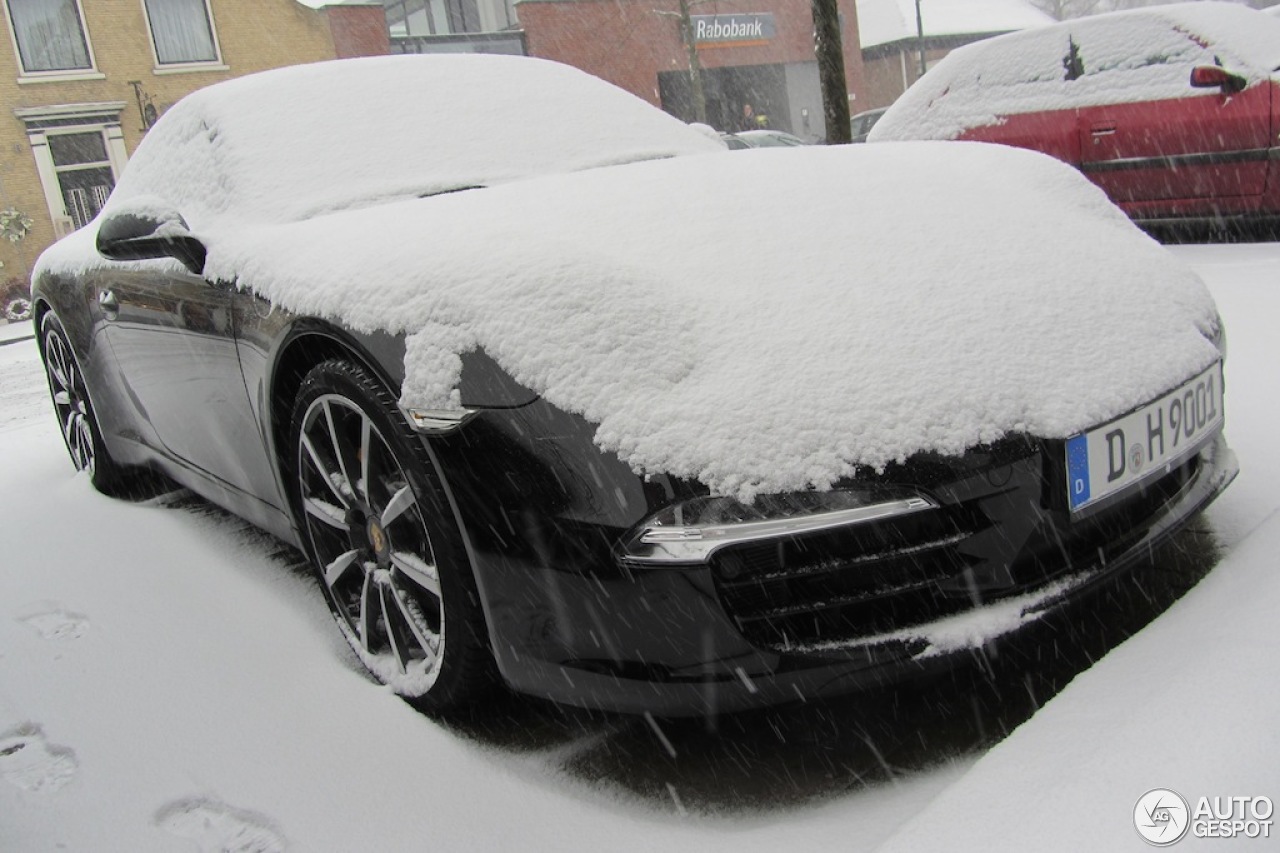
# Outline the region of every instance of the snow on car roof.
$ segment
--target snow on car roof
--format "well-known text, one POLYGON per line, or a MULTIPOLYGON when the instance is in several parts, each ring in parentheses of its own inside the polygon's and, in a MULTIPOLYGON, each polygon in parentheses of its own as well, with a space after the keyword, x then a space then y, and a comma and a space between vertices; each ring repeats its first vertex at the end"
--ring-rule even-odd
MULTIPOLYGON (((906 143, 894 145, 765 149, 682 157, 517 181, 490 188, 383 204, 264 226, 280 209, 209 211, 200 234, 210 248, 206 275, 237 282, 291 311, 408 335, 403 403, 424 408, 457 406, 461 353, 480 347, 544 398, 599 425, 596 441, 641 471, 697 478, 717 492, 740 496, 831 485, 842 477, 926 450, 953 454, 1017 431, 1061 438, 1114 417, 1163 392, 1213 361, 1214 304, 1197 276, 1142 233, 1074 170, 1037 153, 978 144, 906 143)), ((93 224, 46 251, 41 269, 73 273, 107 264, 93 252, 93 224)), ((310 181, 316 166, 268 155, 279 188, 310 181)), ((588 133, 599 116, 581 109, 560 114, 572 130, 588 133)), ((635 138, 638 149, 669 141, 665 124, 656 119, 657 135, 635 138)), ((128 169, 179 154, 151 146, 128 169)), ((361 135, 338 115, 326 132, 361 135)), ((691 149, 703 148, 704 135, 680 125, 691 149)), ((254 150, 227 151, 227 162, 248 163, 254 150)), ((477 135, 434 108, 465 139, 477 135)))
MULTIPOLYGON (((1054 19, 1025 0, 920 0, 920 19, 925 37, 1001 32, 1024 29, 1053 23, 1054 19)), ((916 0, 857 0, 857 16, 860 47, 864 49, 879 45, 917 37, 916 0)))
POLYGON ((1189 87, 1190 66, 1220 64, 1252 81, 1266 77, 1280 65, 1280 20, 1234 3, 1197 2, 1132 10, 1071 20, 1051 26, 996 37, 955 49, 902 95, 870 133, 869 141, 916 139, 954 139, 970 129, 999 123, 1004 115, 1074 108, 1090 105, 1216 95, 1218 90, 1199 90, 1189 87), (1076 44, 1085 74, 1077 79, 1065 79, 1064 60, 1072 43, 1076 44))
POLYGON ((115 193, 121 198, 151 194, 177 204, 192 227, 199 228, 228 211, 266 221, 294 220, 354 206, 621 162, 724 149, 720 142, 689 134, 686 125, 597 78, 566 65, 521 57, 453 55, 434 57, 396 56, 301 65, 243 77, 200 90, 174 105, 146 135, 115 193))

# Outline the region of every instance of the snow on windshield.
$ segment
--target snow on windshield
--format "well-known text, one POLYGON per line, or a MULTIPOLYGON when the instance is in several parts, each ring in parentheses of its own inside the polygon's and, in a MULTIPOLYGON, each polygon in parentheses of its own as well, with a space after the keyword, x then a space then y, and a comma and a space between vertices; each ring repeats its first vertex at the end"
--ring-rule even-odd
POLYGON ((342 208, 620 162, 723 149, 722 144, 690 132, 688 126, 604 81, 565 65, 520 57, 456 55, 431 57, 399 56, 298 66, 239 78, 196 92, 169 109, 144 140, 112 197, 113 204, 140 195, 158 196, 177 206, 194 229, 212 227, 225 215, 267 221, 296 220, 342 208))
MULTIPOLYGON (((1198 278, 1131 223, 1076 171, 1036 153, 980 144, 905 143, 894 145, 764 149, 674 158, 507 183, 489 189, 402 201, 267 227, 261 209, 210 217, 201 234, 210 247, 206 275, 240 283, 290 311, 408 335, 403 403, 426 409, 457 406, 461 353, 481 347, 518 380, 554 404, 598 424, 597 443, 640 470, 696 478, 717 492, 749 499, 757 493, 828 487, 841 478, 922 451, 957 453, 1016 431, 1061 438, 1112 418, 1169 389, 1212 362, 1218 353, 1205 336, 1216 320, 1212 301, 1198 278)), ((71 273, 107 264, 93 252, 93 224, 47 251, 40 266, 71 273)), ((316 164, 266 153, 275 186, 306 186, 316 164)), ((599 116, 563 112, 567 129, 587 131, 599 116)), ((173 157, 154 146, 136 157, 173 157)), ((254 148, 223 153, 251 161, 254 148)))
POLYGON ((958 138, 968 129, 997 124, 1007 115, 1076 108, 1089 105, 1217 95, 1217 89, 1194 90, 1188 85, 1192 66, 1221 64, 1253 81, 1264 77, 1280 63, 1280 20, 1234 4, 1205 2, 1136 10, 1086 18, 978 42, 953 51, 894 104, 870 133, 869 141, 958 138), (1065 62, 1074 43, 1083 73, 1076 79, 1066 79, 1065 62))

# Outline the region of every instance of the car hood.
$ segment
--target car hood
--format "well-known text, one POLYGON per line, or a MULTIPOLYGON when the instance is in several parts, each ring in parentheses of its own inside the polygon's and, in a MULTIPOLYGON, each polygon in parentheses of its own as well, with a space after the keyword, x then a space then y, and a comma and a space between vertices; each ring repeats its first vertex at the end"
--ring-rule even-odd
MULTIPOLYGON (((555 404, 597 423, 597 443, 642 471, 697 478, 716 491, 748 499, 757 493, 828 487, 843 477, 924 451, 954 454, 1014 432, 1061 438, 1117 416, 1177 384, 1216 359, 1214 304, 1197 276, 1135 227, 1077 172, 1040 154, 994 146, 958 143, 905 143, 690 156, 560 176, 347 212, 269 228, 214 227, 201 234, 210 248, 206 275, 239 283, 295 313, 329 317, 363 330, 381 329, 408 335, 403 403, 428 408, 457 406, 461 353, 481 347, 515 378, 555 404)), ((49 265, 85 263, 84 239, 47 261, 49 265)))

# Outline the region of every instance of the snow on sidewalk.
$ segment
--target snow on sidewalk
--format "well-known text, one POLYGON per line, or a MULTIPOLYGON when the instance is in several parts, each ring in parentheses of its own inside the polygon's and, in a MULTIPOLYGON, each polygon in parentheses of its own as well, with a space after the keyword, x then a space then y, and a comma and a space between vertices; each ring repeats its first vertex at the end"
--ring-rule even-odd
MULTIPOLYGON (((1265 795, 1280 800, 1280 729, 1275 722, 1280 696, 1280 657, 1275 653, 1276 615, 1280 610, 1280 578, 1274 555, 1280 551, 1280 511, 1275 512, 1184 598, 1161 617, 1085 672, 878 849, 882 853, 934 849, 944 837, 949 851, 1037 850, 1106 851, 1148 849, 1133 826, 1133 809, 1139 797, 1152 788, 1169 788, 1183 795, 1194 811, 1198 797, 1265 795)), ((1223 849, 1224 841, 1188 837, 1178 844, 1177 850, 1223 849)), ((1230 843, 1233 850, 1277 849, 1274 830, 1270 841, 1238 839, 1230 843)))

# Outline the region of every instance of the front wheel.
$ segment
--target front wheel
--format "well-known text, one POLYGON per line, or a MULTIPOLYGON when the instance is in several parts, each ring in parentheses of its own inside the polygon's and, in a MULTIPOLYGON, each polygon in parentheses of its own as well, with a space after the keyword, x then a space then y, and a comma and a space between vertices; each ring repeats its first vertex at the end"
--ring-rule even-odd
POLYGON ((399 413, 392 395, 367 371, 346 361, 330 360, 315 367, 305 377, 294 404, 291 433, 297 514, 306 549, 340 629, 366 668, 398 694, 427 709, 445 711, 470 702, 492 679, 492 665, 479 601, 463 541, 431 457, 399 413))

